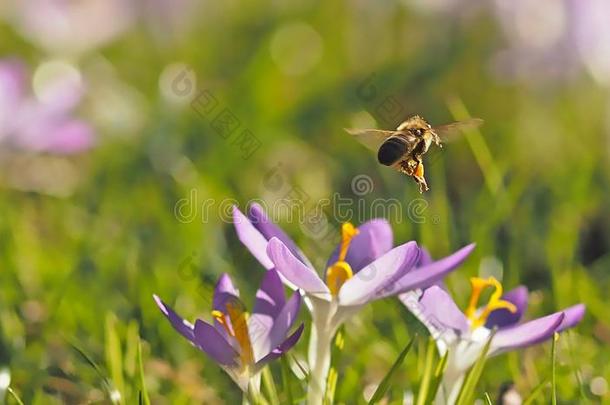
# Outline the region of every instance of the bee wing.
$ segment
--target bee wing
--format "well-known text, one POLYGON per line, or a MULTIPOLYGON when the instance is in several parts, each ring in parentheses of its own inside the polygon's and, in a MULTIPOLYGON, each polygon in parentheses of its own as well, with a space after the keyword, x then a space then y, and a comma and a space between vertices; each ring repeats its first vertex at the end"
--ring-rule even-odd
POLYGON ((431 147, 429 151, 426 154, 423 159, 427 167, 431 167, 444 156, 445 152, 445 148, 433 147, 431 147))
POLYGON ((443 125, 433 127, 432 130, 444 141, 451 141, 459 137, 465 131, 471 130, 477 128, 483 124, 483 120, 478 118, 471 118, 469 119, 455 122, 443 125))
POLYGON ((368 148, 376 152, 377 152, 385 140, 394 135, 400 135, 403 133, 400 131, 396 131, 373 129, 345 129, 349 134, 353 136, 361 143, 368 148))

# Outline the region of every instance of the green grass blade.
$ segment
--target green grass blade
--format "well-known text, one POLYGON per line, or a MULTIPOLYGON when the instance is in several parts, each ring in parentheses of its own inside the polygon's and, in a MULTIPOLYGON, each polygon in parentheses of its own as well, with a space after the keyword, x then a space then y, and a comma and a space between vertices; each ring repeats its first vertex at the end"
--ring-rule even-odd
POLYGON ((548 379, 546 379, 541 382, 535 387, 527 398, 523 401, 523 405, 531 405, 537 398, 542 392, 548 383, 548 379))
POLYGON ((146 386, 145 382, 143 362, 142 357, 141 340, 139 340, 137 346, 137 358, 138 376, 138 380, 140 387, 139 386, 140 391, 139 395, 140 399, 140 405, 151 405, 146 386))
POLYGON ((263 368, 261 373, 262 377, 263 388, 264 388, 266 394, 269 399, 270 404, 275 405, 279 405, 280 401, 278 395, 277 390, 270 368, 267 366, 263 368))
POLYGON ((428 343, 426 351, 426 359, 424 365, 424 373, 421 381, 418 395, 416 405, 424 405, 429 395, 429 391, 433 373, 434 372, 433 368, 434 356, 436 348, 435 347, 435 341, 431 336, 428 340, 428 343))
MULTIPOLYGON (((464 131, 466 135, 466 139, 482 172, 486 184, 492 195, 496 195, 502 191, 502 178, 500 170, 496 164, 481 132, 477 128, 464 131)), ((448 100, 448 107, 455 120, 461 121, 471 118, 466 107, 459 98, 453 97, 448 100)))
POLYGON ((426 405, 432 404, 437 394, 445 371, 447 364, 449 353, 449 351, 446 351, 444 356, 442 357, 437 365, 434 376, 434 378, 431 383, 428 396, 426 401, 426 405))
POLYGON ((248 390, 244 394, 244 403, 248 403, 254 405, 270 405, 269 403, 259 390, 258 387, 254 387, 251 380, 251 382, 248 386, 248 390))
POLYGON ((327 387, 323 401, 324 405, 330 405, 334 403, 334 397, 336 389, 336 386, 338 378, 338 373, 336 367, 331 367, 327 379, 327 387))
POLYGON ((286 395, 286 403, 290 404, 290 405, 294 404, 292 389, 291 378, 291 372, 287 356, 282 356, 280 361, 281 365, 282 385, 283 391, 286 395))
POLYGON ((459 394, 456 403, 458 405, 471 405, 474 401, 476 387, 481 377, 487 358, 487 357, 495 331, 490 336, 485 345, 479 357, 467 375, 459 394))
POLYGON ((103 383, 104 388, 110 400, 113 396, 114 389, 109 379, 98 365, 94 362, 92 358, 88 355, 75 343, 69 342, 69 345, 90 365, 94 370, 103 383))
POLYGON ((298 368, 299 372, 304 376, 306 380, 309 380, 309 371, 300 363, 299 359, 294 356, 293 354, 289 353, 288 354, 294 365, 298 368))
POLYGON ((129 379, 134 379, 137 375, 137 370, 138 366, 137 361, 137 349, 140 342, 139 327, 138 323, 133 319, 127 326, 126 332, 125 343, 124 370, 129 379))
POLYGON ((24 403, 23 402, 10 386, 9 388, 8 386, 7 391, 17 403, 19 405, 24 405, 24 403))
POLYGON ((485 392, 484 396, 484 400, 486 405, 493 405, 493 400, 492 402, 491 398, 487 392, 485 392))
POLYGON ((552 388, 551 395, 551 401, 552 405, 557 405, 556 379, 556 354, 557 342, 559 339, 559 334, 555 333, 552 340, 551 361, 552 361, 551 390, 552 388))
POLYGON ((372 397, 368 403, 368 405, 378 403, 385 394, 389 388, 391 379, 394 373, 399 369, 417 337, 416 334, 409 342, 400 354, 396 360, 391 368, 382 380, 372 397))
POLYGON ((570 358, 570 362, 573 370, 575 379, 578 383, 579 391, 581 398, 585 400, 587 399, 586 390, 581 373, 577 365, 577 361, 575 359, 572 342, 573 341, 572 337, 572 333, 569 331, 564 331, 564 342, 566 342, 568 349, 570 358))
POLYGON ((324 404, 326 405, 334 403, 336 388, 338 377, 337 364, 339 364, 345 343, 345 335, 344 328, 342 325, 334 336, 331 357, 332 360, 331 365, 327 379, 326 388, 324 396, 324 404))
POLYGON ((106 360, 110 373, 110 377, 113 382, 115 389, 119 395, 113 394, 112 399, 114 403, 124 404, 125 389, 123 373, 123 359, 121 345, 117 330, 117 319, 109 312, 106 317, 105 330, 106 334, 105 345, 105 350, 106 360))

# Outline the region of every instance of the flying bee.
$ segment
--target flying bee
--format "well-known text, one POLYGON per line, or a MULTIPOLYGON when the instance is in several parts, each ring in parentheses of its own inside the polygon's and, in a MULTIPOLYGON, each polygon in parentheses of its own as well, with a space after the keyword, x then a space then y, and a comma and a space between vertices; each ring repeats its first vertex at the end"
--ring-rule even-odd
POLYGON ((426 120, 417 115, 409 118, 400 124, 396 130, 360 129, 345 129, 349 133, 355 136, 360 142, 377 153, 378 162, 383 165, 392 167, 402 173, 412 177, 419 186, 420 193, 429 190, 424 174, 423 156, 427 153, 433 143, 442 149, 442 141, 446 141, 454 134, 467 129, 477 127, 482 124, 483 120, 475 118, 439 126, 432 127, 426 120))

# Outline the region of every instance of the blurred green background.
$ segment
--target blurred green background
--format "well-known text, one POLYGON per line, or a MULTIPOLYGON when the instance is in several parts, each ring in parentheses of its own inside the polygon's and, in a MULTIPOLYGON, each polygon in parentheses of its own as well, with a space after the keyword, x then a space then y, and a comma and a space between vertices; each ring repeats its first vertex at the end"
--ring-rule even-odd
MULTIPOLYGON (((256 198, 270 205, 295 192, 310 205, 337 196, 351 201, 355 224, 372 216, 369 208, 375 199, 395 198, 402 203, 401 217, 392 216, 396 242, 414 239, 439 258, 471 241, 478 243, 474 254, 449 280, 448 285, 463 306, 469 296, 468 277, 479 273, 500 276, 508 289, 522 283, 531 289, 529 317, 539 316, 582 301, 588 306, 583 324, 562 336, 558 345, 558 386, 561 403, 608 402, 610 319, 607 304, 610 233, 610 132, 608 88, 610 69, 602 44, 610 42, 595 15, 609 8, 569 2, 486 2, 405 0, 319 2, 146 0, 88 1, 8 2, 0 7, 0 53, 3 58, 20 58, 33 74, 50 61, 76 69, 87 90, 75 113, 96 128, 95 147, 74 155, 43 153, 0 144, 0 365, 10 373, 10 385, 25 403, 108 403, 103 378, 73 346, 80 348, 121 393, 122 403, 136 404, 138 392, 137 341, 141 336, 144 375, 148 392, 154 404, 235 403, 242 396, 227 376, 171 329, 154 304, 152 294, 157 293, 187 318, 209 317, 210 288, 220 273, 229 272, 245 297, 252 296, 264 271, 240 244, 227 217, 232 201, 242 208, 256 198), (431 190, 421 196, 412 180, 377 164, 375 156, 349 137, 342 128, 375 126, 390 129, 412 114, 420 114, 434 125, 471 115, 485 119, 481 131, 448 144, 425 168, 431 190), (225 108, 240 123, 231 135, 216 128, 214 118, 225 108), (354 188, 355 178, 368 181, 366 193, 354 188), (208 114, 201 106, 213 98, 218 106, 208 114), (244 145, 243 130, 255 139, 244 145)), ((376 302, 347 324, 337 392, 338 402, 357 403, 378 383, 415 330, 424 331, 397 301, 376 302)), ((486 367, 481 389, 496 394, 502 382, 513 381, 524 396, 550 375, 550 343, 495 358, 486 367)), ((321 269, 338 239, 338 220, 326 208, 328 223, 321 232, 280 216, 278 220, 321 269)), ((414 388, 423 367, 424 341, 402 368, 389 396, 395 401, 414 388)), ((296 358, 305 356, 306 338, 294 349, 296 358)))

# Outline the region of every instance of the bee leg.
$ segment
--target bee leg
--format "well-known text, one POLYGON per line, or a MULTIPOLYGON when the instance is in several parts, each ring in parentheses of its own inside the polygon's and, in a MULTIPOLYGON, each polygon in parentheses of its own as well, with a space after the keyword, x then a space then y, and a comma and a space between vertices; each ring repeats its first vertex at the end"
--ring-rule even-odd
POLYGON ((409 176, 413 176, 414 173, 417 166, 418 162, 415 161, 411 159, 407 159, 409 160, 405 160, 400 163, 400 171, 405 174, 409 176))
POLYGON ((420 193, 422 193, 429 190, 429 188, 425 179, 424 174, 424 167, 422 162, 418 160, 418 164, 412 176, 416 181, 419 185, 419 189, 420 193))
POLYGON ((440 137, 435 133, 433 133, 433 140, 437 146, 441 148, 443 147, 440 137))

